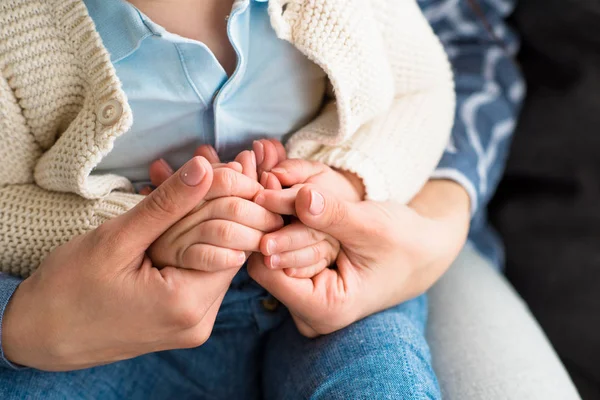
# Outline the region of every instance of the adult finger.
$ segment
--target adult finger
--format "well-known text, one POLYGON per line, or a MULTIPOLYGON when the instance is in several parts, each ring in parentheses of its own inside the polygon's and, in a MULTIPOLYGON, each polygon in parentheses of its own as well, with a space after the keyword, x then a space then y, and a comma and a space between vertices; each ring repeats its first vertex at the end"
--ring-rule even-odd
POLYGON ((332 243, 326 240, 324 240, 296 250, 274 254, 265 258, 265 264, 273 269, 284 268, 303 268, 312 266, 325 261, 325 266, 331 265, 337 256, 339 251, 339 246, 336 246, 337 242, 332 243))
POLYGON ((267 234, 262 238, 260 248, 263 255, 267 256, 280 253, 301 249, 328 239, 334 240, 327 234, 309 227, 298 221, 295 221, 279 230, 267 234))
POLYGON ((198 147, 193 155, 197 156, 201 156, 205 158, 212 164, 220 163, 220 159, 216 151, 213 146, 209 145, 203 145, 199 147, 198 147))
POLYGON ((311 185, 306 185, 298 191, 295 204, 297 217, 307 226, 326 233, 338 240, 345 246, 360 241, 378 239, 372 236, 382 230, 385 225, 382 221, 386 220, 385 213, 373 202, 361 202, 357 203, 341 200, 332 194, 311 185))
POLYGON ((149 174, 152 184, 156 187, 160 186, 163 183, 171 176, 175 173, 174 172, 170 165, 163 159, 158 159, 160 160, 155 161, 150 165, 149 170, 149 174))
POLYGON ((189 161, 176 173, 129 211, 101 225, 101 229, 107 234, 127 238, 129 245, 133 246, 132 251, 137 248, 144 250, 173 225, 184 217, 202 201, 210 189, 213 179, 213 170, 207 160, 201 157, 195 157, 189 161))
POLYGON ((314 265, 308 267, 300 268, 291 268, 283 270, 288 276, 300 279, 311 278, 317 275, 329 266, 326 260, 322 260, 322 261, 314 265))
POLYGON ((259 192, 254 199, 254 202, 259 205, 272 212, 284 215, 295 215, 295 203, 297 194, 300 189, 301 188, 298 187, 292 188, 280 190, 263 190, 259 192))
POLYGON ((299 159, 287 159, 278 164, 276 167, 271 169, 271 171, 279 180, 283 186, 292 186, 297 184, 304 183, 313 176, 326 172, 331 170, 325 164, 318 162, 299 159))

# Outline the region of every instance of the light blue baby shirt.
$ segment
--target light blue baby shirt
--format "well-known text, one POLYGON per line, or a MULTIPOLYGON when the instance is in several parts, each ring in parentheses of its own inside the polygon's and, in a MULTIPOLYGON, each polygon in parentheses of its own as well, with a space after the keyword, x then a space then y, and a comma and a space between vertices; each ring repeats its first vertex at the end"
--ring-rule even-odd
POLYGON ((93 173, 97 174, 112 173, 127 177, 138 189, 149 183, 148 167, 151 162, 162 157, 176 169, 191 158, 196 147, 202 144, 214 144, 222 160, 232 160, 240 151, 250 148, 253 140, 266 137, 282 139, 314 118, 322 105, 326 84, 326 74, 288 42, 278 39, 270 23, 265 0, 237 0, 228 19, 228 36, 237 54, 237 68, 230 78, 210 50, 203 43, 170 33, 150 19, 124 0, 85 0, 86 5, 112 61, 132 109, 134 122, 131 130, 117 139, 113 150, 102 160, 93 173))

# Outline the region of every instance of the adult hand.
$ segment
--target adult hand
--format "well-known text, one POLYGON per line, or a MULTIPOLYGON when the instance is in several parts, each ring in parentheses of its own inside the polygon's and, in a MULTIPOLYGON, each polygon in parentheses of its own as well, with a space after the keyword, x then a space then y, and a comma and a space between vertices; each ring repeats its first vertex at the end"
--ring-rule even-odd
POLYGON ((210 335, 220 303, 238 268, 212 273, 169 267, 158 270, 144 254, 151 243, 200 203, 210 188, 213 178, 213 170, 205 159, 197 156, 129 212, 105 223, 95 230, 74 239, 53 251, 42 263, 38 270, 18 287, 7 307, 2 326, 2 340, 6 357, 15 363, 44 370, 72 370, 104 364, 166 349, 195 347, 201 345, 210 335))
POLYGON ((308 184, 300 189, 293 204, 298 217, 305 225, 326 233, 340 241, 343 249, 337 259, 337 269, 326 269, 311 279, 301 279, 289 276, 282 271, 268 268, 262 256, 254 254, 250 257, 248 268, 250 276, 288 307, 301 333, 310 337, 334 332, 362 318, 400 303, 425 292, 447 269, 464 244, 469 224, 469 197, 459 185, 449 181, 430 181, 408 206, 393 203, 361 202, 344 201, 320 188, 308 184))

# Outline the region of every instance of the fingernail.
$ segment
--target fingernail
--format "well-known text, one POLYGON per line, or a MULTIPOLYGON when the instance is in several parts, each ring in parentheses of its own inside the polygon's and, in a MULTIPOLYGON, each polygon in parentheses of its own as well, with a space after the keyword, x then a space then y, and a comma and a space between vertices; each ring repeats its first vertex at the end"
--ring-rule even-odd
POLYGON ((174 172, 170 165, 163 159, 159 159, 159 163, 164 166, 169 173, 169 175, 172 175, 174 172))
POLYGON ((266 248, 268 255, 271 255, 275 253, 276 252, 276 248, 277 246, 275 240, 271 239, 270 238, 267 242, 266 248))
POLYGON ((181 175, 181 179, 183 182, 185 184, 192 187, 198 186, 204 178, 206 172, 201 162, 200 161, 199 157, 195 157, 185 164, 180 173, 181 175))
POLYGON ((272 255, 271 257, 270 255, 271 267, 271 268, 275 268, 275 267, 279 266, 280 260, 280 256, 278 255, 272 255))
POLYGON ((238 260, 240 264, 243 264, 246 260, 246 256, 245 252, 240 252, 238 256, 238 260))
POLYGON ((256 155, 256 160, 257 164, 261 164, 264 160, 264 148, 263 144, 259 141, 254 141, 253 144, 253 149, 256 155))
POLYGON ((262 203, 264 203, 264 197, 263 193, 259 193, 255 196, 254 201, 255 203, 259 205, 262 203))
POLYGON ((271 169, 271 172, 281 174, 286 174, 288 171, 286 169, 282 168, 275 168, 271 169))
POLYGON ((324 210, 324 199, 322 195, 318 192, 314 190, 311 190, 311 196, 309 208, 309 211, 311 214, 316 216, 321 214, 324 210))
POLYGON ((252 165, 256 168, 257 164, 256 163, 256 155, 254 151, 252 149, 250 152, 252 165))
POLYGON ((268 175, 267 173, 263 171, 261 174, 260 183, 263 187, 266 187, 268 182, 268 175))

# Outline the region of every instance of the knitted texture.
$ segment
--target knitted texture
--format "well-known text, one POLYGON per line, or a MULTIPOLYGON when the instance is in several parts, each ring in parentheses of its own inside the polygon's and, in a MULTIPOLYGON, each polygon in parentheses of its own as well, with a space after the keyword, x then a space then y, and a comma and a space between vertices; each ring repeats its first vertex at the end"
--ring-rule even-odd
MULTIPOLYGON (((52 249, 133 207, 142 197, 131 192, 131 185, 125 178, 112 175, 90 176, 90 172, 111 149, 116 138, 130 129, 132 121, 131 111, 107 53, 81 0, 3 0, 0 4, 0 156, 6 164, 0 172, 0 266, 4 272, 27 277, 52 249)), ((278 36, 294 45, 327 73, 336 99, 325 106, 317 118, 292 136, 287 144, 291 156, 321 161, 335 167, 353 171, 363 179, 369 199, 408 201, 426 181, 436 165, 449 138, 454 110, 454 94, 451 70, 442 48, 413 0, 269 0, 269 10, 272 24, 278 36)))

